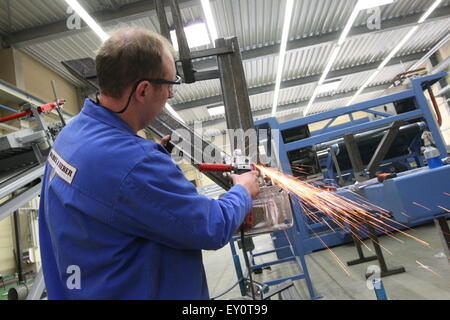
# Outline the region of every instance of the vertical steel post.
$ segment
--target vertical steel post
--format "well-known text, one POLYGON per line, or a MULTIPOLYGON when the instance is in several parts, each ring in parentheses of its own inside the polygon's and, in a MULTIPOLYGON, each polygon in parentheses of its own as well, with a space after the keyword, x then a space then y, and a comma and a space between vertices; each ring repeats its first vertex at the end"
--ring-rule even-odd
POLYGON ((14 228, 15 238, 16 260, 17 266, 17 270, 19 283, 21 283, 25 282, 24 279, 23 271, 22 254, 21 235, 20 220, 20 215, 18 210, 16 210, 13 214, 14 228))
POLYGON ((156 8, 158 19, 160 26, 160 33, 171 42, 170 32, 169 27, 168 21, 165 12, 164 0, 156 0, 156 8))
POLYGON ((184 30, 184 28, 180 9, 178 3, 174 0, 169 0, 170 5, 174 24, 176 32, 178 44, 179 49, 180 59, 182 63, 184 81, 187 83, 194 83, 195 79, 192 62, 191 58, 190 51, 184 30))
POLYGON ((366 178, 362 176, 364 168, 360 153, 355 139, 353 135, 354 134, 347 134, 345 135, 344 136, 344 140, 346 148, 348 154, 353 168, 355 179, 357 182, 361 182, 367 180, 366 178))
MULTIPOLYGON (((228 129, 241 129, 245 132, 249 129, 253 129, 254 126, 249 97, 244 70, 242 63, 242 58, 239 46, 238 40, 235 36, 234 38, 216 40, 216 47, 231 47, 235 53, 229 54, 218 55, 218 66, 220 71, 222 92, 224 101, 225 111, 225 115, 228 129)), ((252 162, 257 162, 257 154, 249 154, 251 141, 246 136, 245 141, 239 141, 245 148, 245 156, 249 156, 252 162)))

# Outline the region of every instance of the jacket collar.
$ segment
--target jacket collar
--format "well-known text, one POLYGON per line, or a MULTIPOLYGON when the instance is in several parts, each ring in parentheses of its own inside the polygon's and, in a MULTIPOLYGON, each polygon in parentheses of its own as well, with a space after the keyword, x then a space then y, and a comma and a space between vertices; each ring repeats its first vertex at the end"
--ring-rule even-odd
POLYGON ((92 117, 97 120, 119 129, 124 130, 132 134, 132 135, 136 135, 135 133, 127 123, 113 112, 90 99, 86 99, 83 108, 81 112, 92 117))

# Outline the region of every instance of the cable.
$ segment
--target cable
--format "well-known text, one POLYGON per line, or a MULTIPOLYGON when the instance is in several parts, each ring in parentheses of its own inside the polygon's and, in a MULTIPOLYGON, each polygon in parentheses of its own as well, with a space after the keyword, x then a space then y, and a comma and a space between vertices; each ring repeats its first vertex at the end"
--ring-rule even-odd
POLYGON ((242 281, 246 278, 246 275, 242 275, 244 276, 242 277, 234 284, 228 289, 227 289, 223 292, 209 299, 214 300, 215 300, 220 297, 228 293, 232 290, 242 281))
POLYGON ((250 265, 249 259, 248 258, 247 251, 245 247, 244 238, 244 231, 242 227, 241 228, 241 240, 243 253, 246 266, 248 271, 248 275, 250 282, 250 286, 253 300, 256 300, 253 283, 252 276, 252 271, 250 265))
POLYGON ((13 112, 16 113, 18 113, 18 111, 14 109, 10 108, 0 104, 0 107, 13 112))

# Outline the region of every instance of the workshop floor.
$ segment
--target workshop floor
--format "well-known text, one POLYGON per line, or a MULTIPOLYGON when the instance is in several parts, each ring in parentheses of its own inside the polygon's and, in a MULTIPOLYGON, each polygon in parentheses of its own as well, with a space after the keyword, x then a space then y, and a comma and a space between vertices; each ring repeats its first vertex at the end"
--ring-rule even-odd
MULTIPOLYGON (((380 244, 390 251, 392 255, 383 250, 384 255, 388 268, 402 266, 406 269, 406 272, 385 277, 382 279, 388 299, 393 300, 450 300, 450 262, 444 254, 441 240, 438 235, 435 225, 431 223, 416 228, 408 233, 429 243, 432 248, 428 248, 406 236, 397 233, 396 237, 405 242, 401 243, 387 236, 380 237, 380 244)), ((350 275, 346 274, 333 257, 328 250, 321 250, 305 256, 312 281, 317 293, 327 300, 376 300, 375 291, 368 288, 365 277, 368 267, 372 265, 377 265, 377 260, 348 267, 350 275)), ((237 280, 229 245, 217 251, 204 251, 203 255, 210 293, 212 298, 230 288, 237 280)), ((272 266, 270 270, 264 270, 262 274, 254 275, 254 280, 262 282, 292 275, 299 272, 296 262, 288 263, 272 266)), ((331 249, 345 265, 347 261, 355 259, 357 255, 356 250, 352 244, 346 244, 331 249)), ((253 238, 257 253, 273 249, 269 234, 253 238)), ((302 299, 310 299, 305 280, 296 280, 295 285, 302 299)), ((224 295, 219 299, 231 299, 241 296, 237 285, 233 290, 224 295)), ((268 262, 277 258, 275 254, 255 258, 257 263, 268 262)), ((364 247, 365 256, 372 254, 364 247)), ((365 244, 372 249, 370 241, 366 240, 365 244)), ((241 254, 241 263, 244 267, 244 261, 241 254)))

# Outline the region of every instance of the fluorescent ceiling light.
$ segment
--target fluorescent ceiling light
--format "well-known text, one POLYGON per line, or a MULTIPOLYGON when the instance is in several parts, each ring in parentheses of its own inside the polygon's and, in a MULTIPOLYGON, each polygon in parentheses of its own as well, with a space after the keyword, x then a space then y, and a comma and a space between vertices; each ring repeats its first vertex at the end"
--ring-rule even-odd
POLYGON ((318 88, 320 87, 316 87, 314 91, 312 96, 309 101, 308 104, 303 113, 304 116, 308 115, 309 111, 311 108, 314 101, 318 94, 319 89, 318 88))
POLYGON ((351 15, 345 27, 344 28, 338 41, 338 46, 341 46, 345 40, 354 22, 360 11, 359 6, 359 1, 355 6, 354 10, 353 10, 351 15))
POLYGON ((414 26, 403 38, 397 45, 390 53, 382 62, 379 66, 378 69, 379 70, 383 69, 386 65, 398 52, 409 39, 417 30, 418 28, 418 26, 414 26))
POLYGON ((338 79, 340 80, 335 80, 323 83, 317 87, 317 94, 318 94, 335 91, 338 88, 342 81, 342 79, 338 79))
POLYGON ((340 47, 338 46, 336 47, 335 47, 333 51, 320 79, 318 84, 319 86, 323 84, 333 64, 337 57, 340 50, 340 47))
POLYGON ((353 102, 362 92, 375 78, 380 72, 382 70, 376 70, 363 84, 358 90, 355 94, 346 105, 347 106, 353 103, 353 102))
POLYGON ((96 34, 103 42, 107 40, 109 36, 97 23, 89 14, 79 3, 77 0, 65 0, 67 4, 71 7, 96 34))
POLYGON ((211 39, 212 43, 213 42, 218 38, 218 35, 211 8, 209 0, 201 0, 201 3, 206 21, 211 39))
POLYGON ((407 70, 409 71, 414 70, 418 68, 421 65, 433 54, 446 43, 450 40, 450 33, 443 38, 418 61, 412 66, 407 70))
POLYGON ((279 93, 280 89, 282 76, 284 67, 284 63, 285 57, 288 38, 292 16, 294 0, 287 0, 286 5, 284 18, 284 22, 280 47, 280 51, 278 59, 278 64, 276 81, 272 111, 272 116, 275 116, 278 104, 279 93))
MULTIPOLYGON (((417 24, 409 31, 397 45, 390 53, 382 62, 378 67, 374 74, 366 81, 350 100, 346 105, 347 106, 351 104, 361 93, 370 83, 395 55, 409 39, 417 30, 419 26, 417 24)), ((417 23, 419 24, 425 21, 431 13, 435 10, 442 0, 436 0, 430 7, 422 16, 417 23)))
POLYGON ((437 7, 442 1, 443 0, 436 0, 422 16, 419 20, 418 22, 419 24, 425 21, 428 17, 437 7))
POLYGON ((170 114, 180 121, 180 122, 185 123, 185 122, 180 116, 173 108, 170 104, 166 103, 165 108, 170 114))
POLYGON ((217 106, 219 107, 215 107, 207 108, 208 112, 210 116, 214 116, 221 115, 225 113, 225 107, 223 106, 217 106))
POLYGON ((377 7, 393 3, 394 0, 359 0, 358 7, 359 5, 359 10, 363 10, 375 7, 377 7))
MULTIPOLYGON (((193 24, 184 28, 185 33, 188 44, 190 48, 193 48, 202 46, 207 45, 211 43, 211 41, 209 37, 207 28, 205 23, 196 23, 198 24, 193 24)), ((173 45, 176 51, 178 51, 178 43, 175 29, 170 32, 173 45)))

